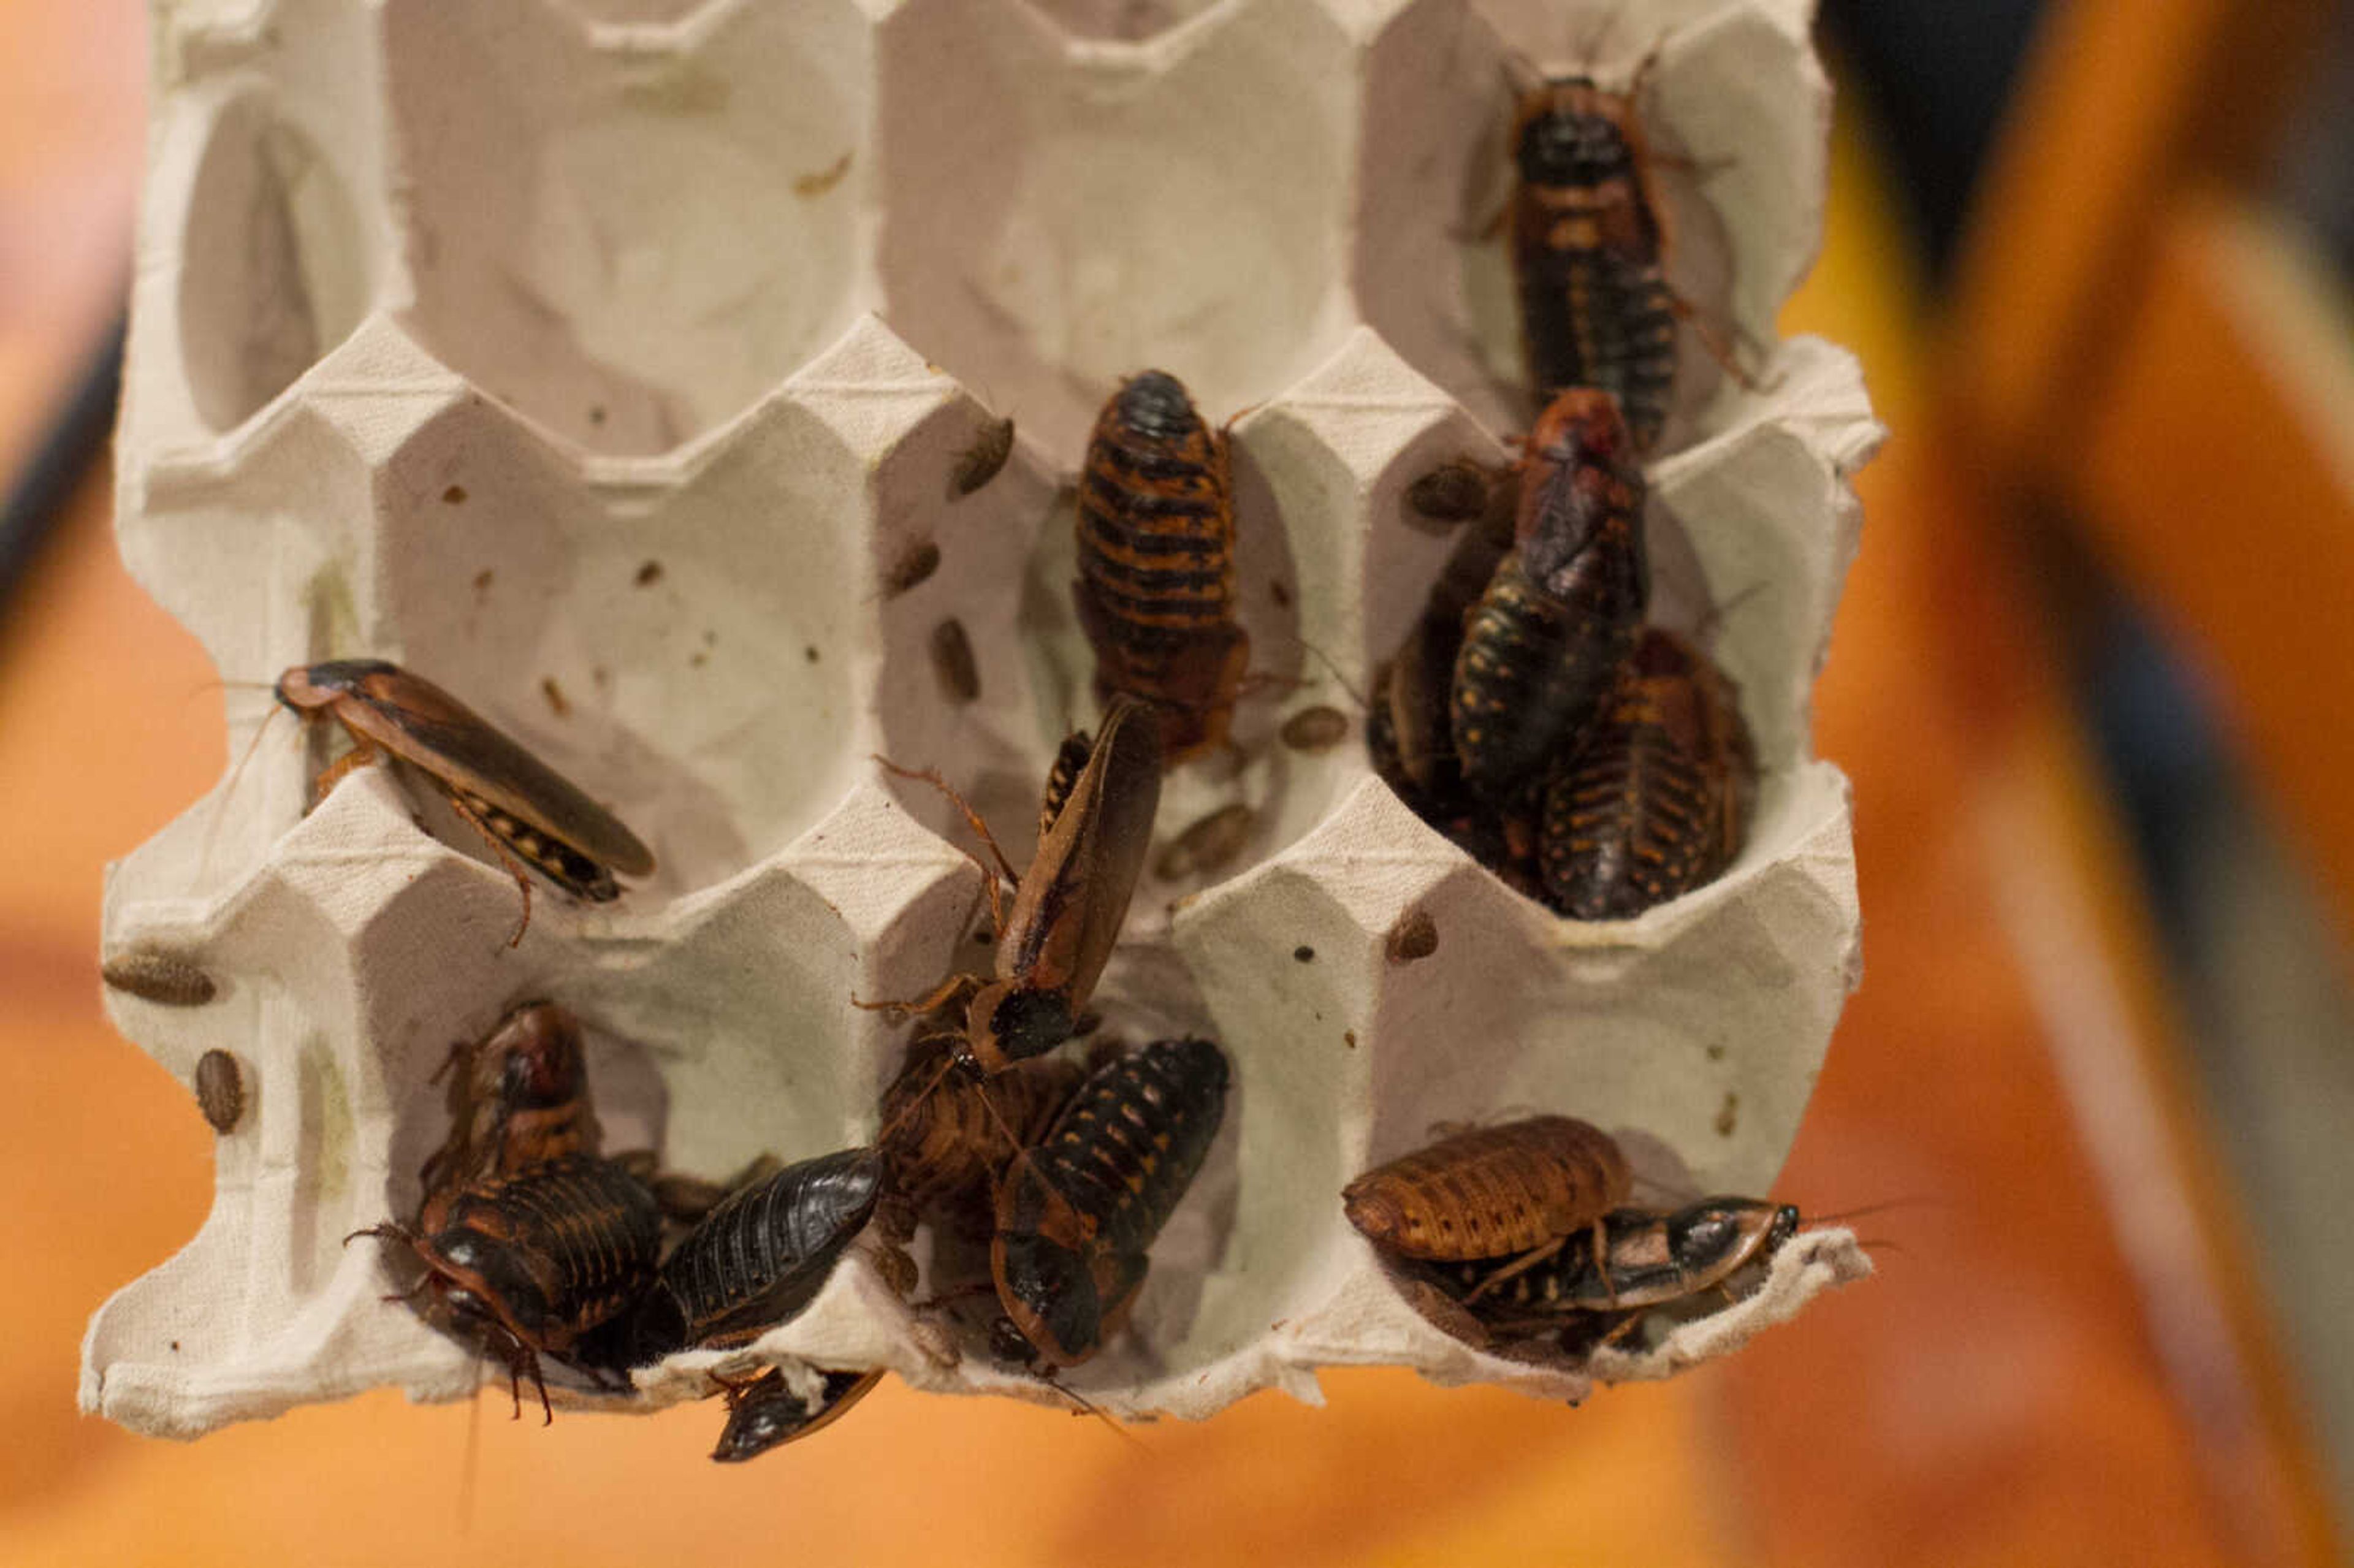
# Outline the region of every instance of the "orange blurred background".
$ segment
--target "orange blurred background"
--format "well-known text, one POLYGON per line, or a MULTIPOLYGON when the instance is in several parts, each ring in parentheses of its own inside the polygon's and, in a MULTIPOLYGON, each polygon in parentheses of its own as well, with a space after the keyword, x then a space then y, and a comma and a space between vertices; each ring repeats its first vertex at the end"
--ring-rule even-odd
MULTIPOLYGON (((418 1409, 386 1393, 180 1445, 143 1438, 75 1413, 76 1345, 90 1311, 195 1233, 210 1202, 210 1137, 186 1091, 104 1023, 96 971, 101 870, 208 789, 225 761, 208 661, 119 567, 102 472, 82 482, 0 629, 0 1562, 465 1563, 807 1561, 1744 1563, 2329 1563, 2338 1559, 2302 1363, 2285 1353, 2138 884, 2070 694, 2067 588, 2045 525, 2055 504, 2082 514, 2080 542, 2196 632, 2264 788, 2339 900, 2354 886, 2354 794, 2251 671, 2334 644, 2237 585, 2286 557, 2322 599, 2354 609, 2354 468, 2328 466, 2334 436, 2248 402, 2279 385, 2238 301, 2253 221, 2230 164, 2186 155, 2180 114, 2245 18, 2224 4, 2057 5, 1998 152, 1938 318, 1867 123, 1842 113, 1826 259, 1785 320, 1855 347, 1893 440, 1861 481, 1868 523, 1818 699, 1818 748, 1853 776, 1868 960, 1779 1192, 1819 1210, 1918 1194, 1869 1228, 1897 1242, 1874 1281, 1833 1295, 1729 1362, 1567 1410, 1491 1391, 1438 1391, 1395 1372, 1331 1372, 1320 1411, 1265 1393, 1204 1425, 1152 1425, 1131 1444, 1052 1412, 882 1390, 819 1439, 739 1470, 706 1461, 717 1413, 510 1423, 504 1404, 418 1409), (2166 482, 2234 418, 2262 422, 2234 528, 2269 524, 2311 556, 2245 540, 2218 567, 2213 491, 2166 482)), ((143 134, 143 21, 132 0, 0 4, 0 476, 14 480, 120 303, 143 134)), ((2306 701, 2349 681, 2340 652, 2306 701)), ((2230 78, 2242 101, 2273 78, 2230 78)))

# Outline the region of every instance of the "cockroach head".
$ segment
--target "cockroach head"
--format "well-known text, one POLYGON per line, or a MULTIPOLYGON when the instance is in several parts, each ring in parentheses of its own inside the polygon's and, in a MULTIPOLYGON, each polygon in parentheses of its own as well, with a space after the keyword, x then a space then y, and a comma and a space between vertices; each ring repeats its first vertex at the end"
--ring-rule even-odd
POLYGON ((1173 376, 1162 371, 1148 369, 1127 380, 1117 396, 1116 406, 1119 421, 1140 435, 1158 440, 1177 440, 1192 433, 1201 422, 1185 387, 1173 376))
POLYGON ((1618 100, 1598 89, 1591 79, 1583 76, 1553 79, 1529 95, 1520 112, 1513 152, 1522 180, 1532 185, 1587 185, 1627 175, 1633 158, 1618 117, 1624 110, 1618 100))
POLYGON ((1060 991, 1026 989, 1007 981, 996 981, 977 992, 970 1007, 964 1047, 984 1071, 1001 1071, 1014 1062, 1045 1054, 1074 1035, 1076 1024, 1069 996, 1060 991))

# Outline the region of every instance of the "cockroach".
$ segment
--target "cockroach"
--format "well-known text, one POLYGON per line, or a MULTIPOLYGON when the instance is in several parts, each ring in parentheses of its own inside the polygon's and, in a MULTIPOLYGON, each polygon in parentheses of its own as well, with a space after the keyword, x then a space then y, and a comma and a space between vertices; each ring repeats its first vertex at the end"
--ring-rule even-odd
POLYGON ((1093 751, 1093 739, 1087 731, 1076 731, 1066 736, 1059 745, 1042 791, 1038 832, 1042 840, 1051 832, 1093 751))
POLYGON ((1014 448, 1015 422, 1010 416, 984 425, 972 440, 959 455, 951 470, 948 488, 949 500, 954 501, 968 496, 989 483, 1003 467, 1014 448))
POLYGON ((519 1380, 527 1372, 539 1391, 545 1415, 553 1421, 539 1359, 548 1356, 601 1372, 611 1370, 610 1359, 597 1347, 608 1329, 620 1324, 654 1281, 661 1217, 647 1190, 614 1162, 578 1156, 472 1183, 450 1197, 438 1229, 423 1233, 389 1223, 355 1233, 400 1243, 412 1250, 428 1269, 418 1288, 430 1291, 428 1317, 473 1338, 506 1362, 519 1415, 519 1380))
POLYGON ((1278 735, 1283 745, 1293 750, 1311 754, 1331 750, 1346 738, 1351 726, 1349 717, 1339 709, 1325 705, 1300 709, 1286 720, 1278 735))
POLYGON ((1249 805, 1235 801, 1198 819, 1181 831, 1155 859, 1154 873, 1161 880, 1171 881, 1189 875, 1212 874, 1231 863, 1245 847, 1257 822, 1257 813, 1249 805))
POLYGON ((1073 588, 1076 614, 1095 651, 1097 695, 1105 702, 1122 694, 1160 705, 1166 764, 1173 765, 1225 744, 1234 703, 1249 659, 1248 637, 1235 620, 1234 500, 1225 436, 1204 424, 1181 383, 1162 372, 1148 370, 1126 381, 1101 411, 1087 449, 1076 511, 1078 575, 1073 588))
POLYGON ((1670 409, 1676 357, 1675 330, 1681 305, 1664 277, 1662 208, 1652 189, 1634 97, 1604 91, 1588 77, 1549 79, 1522 98, 1510 135, 1518 175, 1510 205, 1510 247, 1531 380, 1541 403, 1569 387, 1593 387, 1615 396, 1622 405, 1635 450, 1647 452, 1656 441, 1670 409))
POLYGON ((519 886, 523 899, 523 919, 508 946, 517 946, 528 927, 532 895, 525 863, 558 887, 596 903, 619 897, 614 873, 638 877, 652 874, 656 862, 643 843, 611 814, 524 748, 432 683, 385 661, 348 660, 289 668, 275 685, 277 700, 308 723, 331 718, 344 726, 355 744, 348 754, 318 776, 313 797, 321 800, 347 773, 387 754, 414 767, 447 796, 454 810, 482 834, 519 886))
POLYGON ((1403 1256, 1442 1260, 1498 1259, 1554 1246, 1572 1234, 1594 1225, 1628 1196, 1632 1171, 1614 1139, 1589 1124, 1564 1116, 1542 1116, 1458 1133, 1358 1176, 1342 1190, 1344 1212, 1353 1226, 1371 1241, 1403 1256))
POLYGON ((919 1014, 968 996, 963 1054, 990 1074, 1052 1049, 1069 1037, 1119 936, 1145 857, 1160 792, 1161 753, 1156 711, 1132 699, 1117 696, 1108 706, 1086 760, 1042 837, 1027 873, 1016 879, 979 816, 933 771, 896 770, 928 781, 949 797, 996 857, 999 872, 1017 884, 1011 912, 1002 907, 998 876, 983 866, 995 935, 993 978, 954 975, 929 996, 914 1002, 864 1004, 919 1014))
POLYGON ((915 1042, 906 1065, 885 1091, 879 1110, 885 1129, 878 1142, 888 1171, 892 1192, 917 1213, 965 1222, 988 1204, 998 1175, 1019 1150, 1034 1145, 1045 1136, 1086 1074, 1079 1065, 1058 1057, 1026 1061, 995 1075, 939 1070, 943 1058, 953 1051, 955 1035, 933 1035, 915 1042))
POLYGON ((201 1113, 217 1132, 224 1135, 233 1130, 240 1119, 244 1107, 244 1092, 238 1060, 227 1051, 214 1049, 206 1051, 199 1059, 194 1074, 194 1090, 201 1113))
POLYGON ((886 599, 896 598, 918 586, 932 577, 940 564, 941 553, 938 545, 929 538, 912 541, 882 577, 882 597, 886 599))
POLYGON ((1544 900, 1557 912, 1580 920, 1624 919, 1714 879, 1736 858, 1746 834, 1756 787, 1756 756, 1732 683, 1692 643, 1657 628, 1648 630, 1604 715, 1576 747, 1556 761, 1546 783, 1539 845, 1544 900))
POLYGON ((686 1348, 743 1344, 803 1309, 823 1284, 851 1241, 872 1217, 885 1188, 885 1166, 875 1149, 851 1149, 787 1167, 769 1180, 729 1194, 663 1259, 658 1278, 641 1302, 632 1338, 631 1359, 642 1363, 686 1348))
POLYGON ((449 1076, 450 1134, 419 1170, 425 1197, 418 1225, 428 1234, 440 1230, 447 1204, 461 1192, 487 1178, 516 1175, 536 1165, 600 1152, 601 1128, 595 1111, 578 1022, 568 1011, 548 1001, 528 1001, 514 1007, 481 1041, 454 1044, 439 1075, 449 1076))
POLYGON ((1384 946, 1387 960, 1393 964, 1406 964, 1428 957, 1437 949, 1439 935, 1436 921, 1427 910, 1416 908, 1401 915, 1387 934, 1384 946))
POLYGON ((934 675, 943 698, 954 705, 965 705, 978 699, 980 693, 980 675, 977 661, 968 635, 960 620, 947 617, 935 625, 928 639, 934 675))
POLYGON ((640 1178, 646 1182, 668 1224, 688 1228, 701 1222, 732 1192, 768 1180, 784 1169, 783 1162, 772 1155, 763 1153, 730 1177, 716 1181, 659 1169, 649 1150, 633 1157, 647 1160, 647 1168, 640 1178))
POLYGON ((1488 466, 1469 458, 1458 458, 1440 464, 1423 474, 1408 485, 1405 497, 1411 511, 1424 518, 1450 526, 1484 516, 1499 475, 1488 466))
POLYGON ((843 1414, 883 1379, 884 1370, 824 1372, 813 1403, 795 1390, 780 1370, 773 1368, 748 1384, 721 1383, 727 1400, 727 1419, 711 1458, 723 1463, 742 1462, 792 1441, 811 1436, 843 1414))
POLYGON ((1144 1281, 1150 1245, 1197 1173, 1223 1119, 1230 1068, 1223 1053, 1208 1040, 1160 1041, 1090 1074, 1041 1148, 1016 1160, 999 1186, 991 1266, 1005 1317, 1043 1361, 1061 1368, 1086 1361, 1120 1324, 1144 1281))
POLYGON ((186 959, 154 949, 136 949, 110 958, 101 965, 101 979, 107 986, 161 1005, 182 1007, 204 1005, 216 999, 218 988, 209 974, 186 959))
POLYGON ((1528 440, 1513 546, 1468 618, 1451 683, 1450 733, 1466 783, 1491 800, 1512 794, 1589 723, 1633 649, 1648 602, 1649 580, 1642 519, 1645 483, 1616 402, 1606 393, 1575 389, 1554 398, 1528 440))

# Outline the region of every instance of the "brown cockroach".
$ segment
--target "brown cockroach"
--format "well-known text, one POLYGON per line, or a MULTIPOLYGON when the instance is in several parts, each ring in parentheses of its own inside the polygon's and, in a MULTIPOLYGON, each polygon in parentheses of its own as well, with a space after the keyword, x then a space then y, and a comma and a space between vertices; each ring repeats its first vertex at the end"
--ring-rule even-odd
POLYGON ((1564 1238, 1596 1224, 1628 1197, 1632 1171, 1614 1139, 1589 1124, 1564 1116, 1542 1116, 1460 1132, 1359 1175, 1342 1190, 1344 1212, 1353 1226, 1371 1241, 1402 1256, 1439 1260, 1502 1259, 1557 1247, 1564 1238))
POLYGON ((182 1007, 202 1005, 214 1001, 218 987, 209 974, 185 958, 154 949, 135 949, 106 959, 101 966, 101 979, 109 987, 161 1005, 182 1007))
POLYGON ((646 1189, 611 1160, 574 1157, 472 1183, 449 1198, 438 1229, 421 1233, 389 1222, 355 1234, 402 1243, 428 1269, 417 1288, 430 1291, 428 1318, 473 1338, 506 1362, 519 1415, 519 1380, 527 1372, 538 1389, 546 1415, 553 1420, 539 1359, 548 1356, 602 1373, 613 1370, 614 1361, 601 1346, 653 1283, 660 1242, 660 1213, 646 1189))
POLYGON ((448 1203, 462 1190, 489 1178, 516 1175, 533 1167, 578 1156, 595 1157, 600 1150, 601 1128, 594 1107, 578 1022, 568 1011, 553 1002, 535 1000, 517 1004, 479 1042, 456 1044, 435 1077, 447 1076, 451 1132, 419 1172, 425 1195, 418 1227, 429 1234, 440 1229, 448 1203))
POLYGON ((1077 616, 1097 655, 1096 689, 1100 701, 1125 694, 1161 709, 1165 764, 1172 766, 1225 743, 1232 708, 1248 662, 1249 639, 1235 619, 1234 500, 1225 436, 1204 424, 1181 383, 1162 372, 1148 370, 1126 381, 1102 409, 1087 448, 1076 510, 1078 576, 1072 588, 1077 616))
POLYGON ((202 1114, 217 1133, 226 1134, 233 1130, 240 1119, 244 1107, 244 1091, 238 1060, 226 1051, 212 1049, 202 1054, 194 1074, 194 1091, 202 1114))
POLYGON ((1450 686, 1450 730, 1466 784, 1486 798, 1500 800, 1522 789, 1558 747, 1575 742, 1610 690, 1634 645, 1648 604, 1649 583, 1642 514, 1646 484, 1616 402, 1607 393, 1573 389, 1553 399, 1527 441, 1513 546, 1467 619, 1450 686))
POLYGON ((317 778, 313 799, 323 799, 344 776, 387 754, 408 764, 446 795, 456 813, 481 832, 522 893, 523 919, 508 946, 517 946, 528 927, 532 895, 526 864, 560 888, 595 903, 619 897, 614 873, 640 878, 653 874, 655 860, 644 844, 605 809, 439 686, 388 662, 351 659, 289 668, 274 687, 278 701, 308 723, 333 718, 349 733, 354 748, 317 778))
POLYGON ((851 1149, 787 1167, 768 1180, 730 1193, 663 1259, 658 1277, 639 1304, 629 1353, 633 1363, 648 1362, 688 1347, 723 1347, 746 1343, 801 1310, 822 1286, 854 1237, 871 1220, 885 1186, 885 1163, 875 1149, 851 1149))
POLYGON ((928 639, 933 672, 942 697, 954 705, 966 705, 980 696, 980 675, 977 660, 969 637, 960 620, 947 617, 935 625, 928 639))
POLYGON ((1543 796, 1540 851, 1544 901, 1559 913, 1581 920, 1624 919, 1714 879, 1738 856, 1756 794, 1757 763, 1734 685, 1699 649, 1674 633, 1648 629, 1603 715, 1575 748, 1555 761, 1543 796))
POLYGON ((726 1394, 727 1419, 711 1458, 721 1463, 744 1462, 785 1444, 807 1437, 835 1420, 882 1381, 884 1369, 821 1372, 822 1383, 812 1402, 795 1391, 781 1370, 773 1368, 748 1383, 731 1383, 716 1378, 726 1394))
POLYGON ((1089 1359, 1119 1327, 1144 1281, 1150 1245, 1199 1171, 1223 1118, 1230 1072, 1225 1054, 1208 1040, 1182 1039, 1157 1042, 1099 1068, 1086 1080, 1042 1146, 1015 1160, 999 1185, 991 1266, 1005 1317, 1039 1359, 1058 1368, 1089 1359))
POLYGON ((1386 959, 1393 964, 1406 964, 1428 957, 1437 950, 1440 935, 1434 918, 1427 910, 1416 908, 1401 915, 1387 933, 1384 945, 1386 959))
POLYGON ((885 1129, 878 1141, 888 1171, 892 1193, 920 1214, 964 1224, 984 1215, 998 1177, 1015 1153, 1042 1140, 1086 1075, 1077 1064, 1057 1057, 1025 1061, 994 1075, 939 1070, 957 1042, 953 1033, 919 1038, 909 1049, 907 1062, 881 1098, 880 1114, 885 1129))
POLYGON ((998 870, 1016 885, 1011 911, 1002 906, 998 875, 983 865, 995 934, 993 978, 954 975, 929 996, 914 1002, 861 1004, 920 1014, 969 995, 961 1052, 988 1073, 1000 1072, 1015 1061, 1043 1054, 1070 1038, 1119 935, 1144 861, 1159 799, 1161 755, 1156 711, 1132 699, 1118 696, 1108 706, 1087 758, 1043 835, 1026 874, 1016 878, 981 820, 934 771, 893 770, 932 783, 957 805, 996 858, 998 870))
POLYGON ((1282 744, 1292 750, 1312 754, 1330 750, 1347 739, 1352 722, 1342 711, 1328 705, 1318 705, 1299 710, 1287 719, 1278 734, 1282 744))
POLYGON ((1015 431, 1014 418, 1006 417, 983 425, 971 442, 960 453, 951 470, 948 488, 949 500, 955 501, 970 495, 986 485, 1003 468, 1013 449, 1015 431))
POLYGON ((1232 863, 1244 849, 1257 821, 1257 814, 1249 805, 1236 801, 1203 816, 1185 827, 1164 848, 1154 863, 1155 876, 1165 882, 1190 875, 1213 874, 1232 863))
POLYGON ((1416 515, 1450 526, 1484 516, 1500 475, 1491 468, 1471 458, 1456 458, 1436 466, 1411 482, 1406 489, 1406 502, 1416 515))
POLYGON ((941 554, 938 544, 928 538, 912 541, 883 575, 881 590, 884 599, 894 599, 922 584, 935 574, 940 563, 941 554))

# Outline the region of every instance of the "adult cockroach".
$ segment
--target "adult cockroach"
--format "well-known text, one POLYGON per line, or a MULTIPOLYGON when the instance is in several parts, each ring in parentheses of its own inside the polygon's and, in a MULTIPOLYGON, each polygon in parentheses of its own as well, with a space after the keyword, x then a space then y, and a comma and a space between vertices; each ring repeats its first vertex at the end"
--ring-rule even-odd
POLYGON ((1467 620, 1451 685, 1450 729, 1466 783, 1486 798, 1499 800, 1522 789, 1552 754, 1589 723, 1632 650, 1648 604, 1649 582, 1642 515, 1646 484, 1616 402, 1606 393, 1575 389, 1555 397, 1527 440, 1512 551, 1504 559, 1467 620))
POLYGON ((1199 1170, 1223 1118, 1230 1068, 1222 1052, 1210 1041, 1182 1039, 1159 1042, 1098 1068, 1082 1086, 1043 1145, 1014 1161, 999 1186, 991 1266, 1006 1318, 1042 1361, 1060 1368, 1084 1362, 1117 1330, 1145 1279, 1150 1247, 1199 1170))
POLYGON ((437 1076, 447 1075, 451 1132, 419 1170, 425 1197, 418 1225, 429 1234, 439 1230, 449 1202, 461 1191, 484 1179, 518 1174, 535 1166, 599 1152, 601 1130, 594 1107, 578 1022, 568 1011, 548 1001, 529 1001, 514 1007, 481 1041, 455 1044, 437 1076))
POLYGON ((1343 1209, 1352 1224, 1369 1240, 1402 1256, 1441 1260, 1502 1259, 1557 1246, 1566 1236, 1594 1225, 1627 1198, 1632 1172, 1616 1141, 1599 1128, 1568 1117, 1543 1116, 1459 1132, 1360 1175, 1342 1189, 1343 1209))
POLYGON ((885 1130, 877 1142, 886 1163, 892 1192, 919 1214, 986 1231, 985 1217, 996 1179, 1017 1152, 1043 1139, 1086 1074, 1077 1064, 1059 1058, 1025 1061, 990 1077, 972 1072, 940 1071, 957 1036, 938 1034, 920 1038, 909 1049, 907 1061, 881 1098, 880 1114, 885 1130))
POLYGON ((822 1286, 849 1244, 873 1215, 885 1186, 884 1160, 874 1149, 851 1149, 787 1167, 769 1180, 729 1194, 663 1259, 658 1278, 639 1305, 631 1353, 635 1362, 652 1361, 680 1349, 742 1344, 801 1310, 822 1286))
POLYGON ((1620 685, 1580 745, 1555 762, 1545 787, 1540 840, 1543 897, 1556 912, 1582 920, 1626 918, 1714 879, 1740 852, 1754 806, 1757 772, 1755 755, 1732 683, 1692 643, 1657 628, 1646 630, 1620 685))
POLYGON ((1180 382, 1162 372, 1148 370, 1126 381, 1102 409, 1087 448, 1076 510, 1078 574, 1073 588, 1076 614, 1096 652, 1096 692, 1105 703, 1122 694, 1158 705, 1162 714, 1165 762, 1172 765, 1225 743, 1231 711, 1250 656, 1247 635, 1235 620, 1234 507, 1225 436, 1204 424, 1180 382))
POLYGON ((206 1051, 199 1059, 194 1075, 194 1090, 202 1114, 217 1133, 226 1134, 233 1130, 242 1117, 244 1094, 239 1067, 236 1058, 228 1052, 215 1049, 206 1051))
MULTIPOLYGON (((1161 754, 1156 710, 1124 696, 1108 705, 1087 758, 1044 832, 1027 873, 1016 878, 980 817, 933 771, 894 770, 930 782, 957 804, 1016 890, 1010 913, 1002 906, 998 876, 983 864, 995 935, 993 978, 954 975, 929 996, 914 1002, 864 1004, 919 1014, 968 995, 963 1053, 988 1073, 1000 1072, 1015 1061, 1043 1054, 1070 1037, 1116 941, 1141 869, 1159 799, 1161 754)), ((1057 791, 1050 779, 1048 804, 1057 791)))
POLYGON ((721 1463, 743 1462, 794 1440, 806 1437, 836 1419, 882 1381, 884 1370, 821 1372, 822 1383, 813 1402, 801 1396, 779 1370, 773 1367, 754 1381, 739 1384, 720 1381, 727 1400, 727 1418, 711 1458, 721 1463))
POLYGON ((428 1272, 417 1287, 431 1294, 427 1316, 473 1338, 507 1364, 519 1415, 519 1378, 527 1372, 539 1391, 545 1415, 553 1420, 539 1358, 551 1357, 601 1372, 612 1371, 612 1358, 598 1347, 654 1283, 661 1216, 646 1189, 611 1160, 574 1157, 472 1183, 450 1197, 439 1228, 427 1234, 389 1223, 352 1234, 400 1242, 423 1262, 428 1272))
POLYGON ((610 813, 520 746, 432 683, 384 661, 348 660, 289 668, 275 685, 278 701, 310 723, 331 717, 346 728, 355 748, 318 777, 313 798, 322 799, 345 774, 387 754, 412 766, 447 796, 455 812, 482 833, 523 894, 523 919, 508 946, 518 945, 528 926, 532 895, 525 863, 558 887, 596 903, 619 897, 613 874, 646 877, 656 866, 652 852, 610 813))
POLYGON ((1002 470, 1013 451, 1015 431, 1014 420, 1010 416, 984 425, 970 443, 960 453, 951 470, 947 491, 951 502, 968 496, 986 485, 1002 470))
POLYGON ((136 949, 106 959, 101 966, 101 980, 111 988, 122 991, 145 1001, 166 1006, 198 1006, 212 1001, 217 993, 217 984, 208 973, 186 959, 153 949, 136 949))

